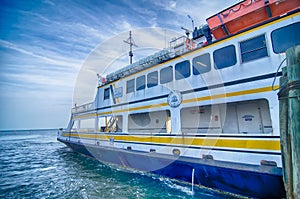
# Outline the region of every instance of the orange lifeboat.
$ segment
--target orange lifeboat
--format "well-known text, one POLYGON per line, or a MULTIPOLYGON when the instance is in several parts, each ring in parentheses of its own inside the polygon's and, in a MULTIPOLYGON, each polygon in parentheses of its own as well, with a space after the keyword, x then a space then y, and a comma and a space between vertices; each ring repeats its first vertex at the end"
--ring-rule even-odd
POLYGON ((299 9, 300 5, 300 0, 245 0, 221 12, 206 19, 207 22, 215 38, 218 39, 222 38, 228 35, 234 34, 240 31, 265 21, 279 16, 294 10, 299 9))

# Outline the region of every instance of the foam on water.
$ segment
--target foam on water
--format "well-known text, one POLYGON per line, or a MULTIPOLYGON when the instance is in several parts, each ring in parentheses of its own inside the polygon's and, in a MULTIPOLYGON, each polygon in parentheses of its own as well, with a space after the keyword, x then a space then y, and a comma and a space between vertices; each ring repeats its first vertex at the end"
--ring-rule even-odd
POLYGON ((159 178, 161 182, 162 182, 169 187, 173 189, 176 189, 182 192, 187 194, 188 195, 193 196, 194 194, 194 193, 191 189, 190 187, 177 184, 168 179, 166 179, 161 177, 159 178))

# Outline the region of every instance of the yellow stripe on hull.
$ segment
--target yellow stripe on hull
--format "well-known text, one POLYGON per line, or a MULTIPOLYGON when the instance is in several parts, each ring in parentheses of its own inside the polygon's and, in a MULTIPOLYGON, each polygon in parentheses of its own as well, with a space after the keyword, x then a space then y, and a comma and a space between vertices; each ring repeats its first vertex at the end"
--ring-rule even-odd
POLYGON ((280 140, 260 139, 261 140, 255 139, 247 139, 239 138, 235 139, 229 138, 206 138, 192 137, 194 138, 188 137, 176 137, 154 136, 141 136, 123 135, 125 136, 119 135, 112 135, 86 134, 64 133, 63 136, 67 137, 72 136, 70 137, 83 138, 105 140, 110 140, 111 137, 116 141, 136 142, 141 143, 165 144, 168 145, 183 145, 190 146, 207 147, 211 148, 216 147, 236 149, 262 150, 267 150, 280 151, 280 140))

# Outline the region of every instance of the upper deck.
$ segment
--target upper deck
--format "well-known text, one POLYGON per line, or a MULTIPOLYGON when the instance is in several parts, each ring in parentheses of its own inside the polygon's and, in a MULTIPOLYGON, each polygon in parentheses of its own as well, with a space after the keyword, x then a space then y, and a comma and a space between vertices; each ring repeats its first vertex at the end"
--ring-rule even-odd
POLYGON ((283 53, 288 46, 287 43, 299 44, 299 39, 294 37, 296 30, 299 29, 299 12, 294 14, 284 17, 249 30, 223 39, 212 42, 212 44, 200 47, 192 50, 186 49, 183 53, 158 64, 155 64, 141 70, 135 71, 117 79, 106 83, 98 88, 99 91, 97 97, 100 103, 98 108, 117 104, 156 98, 168 95, 171 90, 177 90, 181 92, 186 93, 209 88, 211 89, 224 86, 238 84, 244 82, 253 82, 257 80, 274 77, 278 66, 285 57, 283 53), (285 40, 285 42, 280 41, 285 40))
POLYGON ((156 104, 166 103, 165 100, 170 92, 176 90, 185 95, 187 99, 192 98, 195 92, 204 91, 204 95, 208 96, 214 93, 218 94, 234 92, 246 85, 250 89, 257 89, 258 82, 261 88, 270 89, 270 79, 273 78, 280 63, 284 58, 283 52, 292 45, 300 45, 299 37, 295 34, 300 28, 299 23, 300 19, 299 14, 299 7, 293 11, 283 16, 279 16, 232 35, 220 39, 207 42, 207 36, 203 34, 193 39, 193 49, 187 43, 188 38, 184 36, 172 41, 170 47, 108 75, 106 82, 98 87, 98 92, 95 101, 87 105, 83 105, 72 110, 72 114, 87 112, 94 110, 104 110, 108 108, 120 106, 130 106, 130 104, 139 103, 147 104, 152 100, 157 100, 156 104), (266 83, 265 79, 269 79, 266 83))

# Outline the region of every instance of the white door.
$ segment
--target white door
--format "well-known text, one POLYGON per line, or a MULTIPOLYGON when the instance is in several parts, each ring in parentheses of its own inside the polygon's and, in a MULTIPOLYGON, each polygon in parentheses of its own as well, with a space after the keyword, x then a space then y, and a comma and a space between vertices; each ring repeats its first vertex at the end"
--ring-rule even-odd
POLYGON ((237 106, 238 121, 240 133, 262 133, 262 127, 260 115, 260 111, 258 105, 255 103, 253 103, 249 102, 251 103, 239 104, 237 106))

